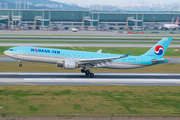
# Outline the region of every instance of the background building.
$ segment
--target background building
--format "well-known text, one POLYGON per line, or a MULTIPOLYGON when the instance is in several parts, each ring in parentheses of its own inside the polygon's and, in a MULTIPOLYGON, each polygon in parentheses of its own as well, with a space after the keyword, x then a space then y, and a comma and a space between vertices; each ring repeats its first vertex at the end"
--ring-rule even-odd
POLYGON ((75 27, 78 28, 98 28, 102 26, 105 26, 111 29, 125 29, 132 28, 137 27, 135 28, 140 28, 144 27, 144 24, 151 24, 155 25, 169 23, 174 23, 179 15, 179 11, 172 11, 168 12, 164 11, 139 11, 137 12, 133 11, 113 12, 103 11, 99 12, 97 11, 93 12, 84 10, 80 11, 76 11, 54 10, 0 10, 0 23, 6 26, 10 29, 11 28, 13 29, 18 27, 27 26, 31 29, 40 29, 40 27, 48 27, 54 25, 58 25, 59 30, 60 29, 66 29, 75 27))

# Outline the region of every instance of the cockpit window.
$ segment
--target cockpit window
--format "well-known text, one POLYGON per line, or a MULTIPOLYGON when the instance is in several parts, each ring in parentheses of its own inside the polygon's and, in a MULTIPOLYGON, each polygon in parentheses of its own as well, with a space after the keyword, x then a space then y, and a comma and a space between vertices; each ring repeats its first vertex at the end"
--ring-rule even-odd
POLYGON ((13 51, 13 49, 8 49, 11 51, 13 51))

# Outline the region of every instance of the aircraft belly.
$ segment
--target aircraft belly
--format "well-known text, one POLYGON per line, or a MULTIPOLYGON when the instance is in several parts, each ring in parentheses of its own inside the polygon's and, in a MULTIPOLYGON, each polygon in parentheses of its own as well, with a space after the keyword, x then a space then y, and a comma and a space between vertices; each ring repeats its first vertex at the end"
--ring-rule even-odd
POLYGON ((54 63, 58 63, 56 62, 62 59, 63 59, 65 58, 50 56, 36 55, 22 54, 18 54, 16 55, 10 56, 15 59, 27 61, 38 62, 52 63, 56 64, 54 63))
POLYGON ((114 62, 111 64, 109 64, 103 68, 117 69, 131 69, 145 67, 150 65, 140 64, 127 63, 121 62, 114 62))

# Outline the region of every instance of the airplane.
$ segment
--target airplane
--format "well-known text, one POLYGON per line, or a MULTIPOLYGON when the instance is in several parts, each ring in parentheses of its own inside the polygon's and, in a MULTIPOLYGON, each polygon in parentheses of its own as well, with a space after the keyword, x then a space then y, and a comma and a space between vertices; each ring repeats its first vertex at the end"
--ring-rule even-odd
POLYGON ((91 72, 91 68, 99 68, 120 69, 131 69, 144 67, 165 63, 169 62, 165 59, 163 57, 172 39, 172 38, 165 37, 149 50, 149 51, 142 55, 138 56, 130 56, 130 52, 124 55, 112 54, 101 53, 102 51, 103 50, 99 50, 97 53, 93 52, 76 51, 72 50, 54 49, 47 48, 33 47, 13 47, 5 51, 4 50, 4 54, 12 58, 19 60, 19 67, 22 67, 22 60, 27 61, 36 62, 49 63, 56 64, 58 68, 59 67, 66 69, 69 69, 82 68, 80 72, 85 73, 86 76, 94 77, 94 73, 91 72))
POLYGON ((164 24, 162 28, 161 26, 160 29, 165 30, 171 29, 176 30, 174 29, 178 28, 179 17, 178 16, 175 24, 164 24))

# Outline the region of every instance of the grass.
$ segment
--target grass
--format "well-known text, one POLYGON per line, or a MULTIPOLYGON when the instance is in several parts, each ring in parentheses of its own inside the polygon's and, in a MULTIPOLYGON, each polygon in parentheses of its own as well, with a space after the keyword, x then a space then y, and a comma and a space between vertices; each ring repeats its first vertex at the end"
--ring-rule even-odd
POLYGON ((112 114, 145 116, 147 115, 160 116, 158 115, 165 116, 179 116, 180 108, 180 88, 175 86, 171 87, 167 87, 163 86, 162 87, 142 86, 81 86, 23 86, 0 86, 0 105, 4 108, 0 111, 6 115, 23 116, 29 116, 40 115, 44 116, 57 115, 108 115, 112 114))
MULTIPOLYGON (((70 43, 74 44, 72 43, 79 44, 155 44, 158 42, 152 42, 154 41, 150 42, 142 42, 144 41, 140 42, 138 42, 134 41, 136 42, 128 41, 69 41, 71 40, 67 41, 58 41, 60 40, 54 41, 33 41, 25 40, 21 41, 15 40, 16 41, 4 40, 0 40, 0 43, 63 43, 68 44, 66 43, 72 44, 70 43)), ((173 42, 170 44, 180 44, 180 42, 173 42)))
MULTIPOLYGON (((134 55, 136 56, 141 55, 148 51, 151 48, 133 48, 132 46, 132 48, 114 47, 83 47, 85 48, 80 47, 76 46, 78 47, 50 47, 48 48, 61 49, 71 50, 84 51, 96 52, 100 49, 104 50, 102 51, 103 53, 118 54, 125 54, 129 52, 132 54, 130 55, 134 55)), ((180 55, 180 53, 175 53, 174 50, 176 48, 168 48, 165 54, 165 56, 172 57, 170 56, 175 57, 179 57, 180 55)), ((0 55, 4 55, 3 51, 4 53, 4 51, 9 49, 10 48, 12 47, 0 47, 0 55)))
MULTIPOLYGON (((20 69, 18 61, 17 63, 2 62, 4 63, 0 63, 0 72, 79 72, 80 74, 80 68, 73 70, 69 70, 61 68, 56 67, 56 65, 55 64, 41 63, 33 63, 31 62, 27 63, 23 63, 23 67, 21 68, 20 69)), ((166 63, 165 64, 161 64, 147 67, 143 68, 133 69, 122 70, 114 69, 105 69, 101 68, 95 69, 96 68, 91 69, 94 73, 101 72, 113 72, 111 73, 118 72, 124 72, 146 73, 180 73, 180 64, 176 64, 166 63)))
MULTIPOLYGON (((145 42, 147 41, 143 42, 145 41, 140 42, 132 41, 125 41, 127 40, 123 41, 77 41, 73 40, 63 41, 58 40, 54 41, 55 40, 45 41, 41 40, 39 41, 23 40, 0 40, 0 43, 68 43, 83 44, 154 44, 158 43, 153 41, 151 42, 145 42)), ((173 42, 172 40, 171 44, 180 44, 180 42, 173 42)))
MULTIPOLYGON (((26 40, 20 41, 22 40, 18 41, 20 40, 12 40, 14 41, 8 40, 0 40, 0 43, 73 43, 82 44, 80 43, 86 44, 90 44, 88 43, 93 44, 155 44, 158 42, 142 42, 144 41, 140 42, 135 42, 137 41, 133 42, 129 41, 130 42, 126 41, 70 41, 72 40, 66 41, 58 41, 60 40, 54 41, 41 41, 43 40, 39 41, 34 41, 26 40)), ((180 42, 176 42, 174 43, 172 42, 171 44, 180 44, 180 42)))

